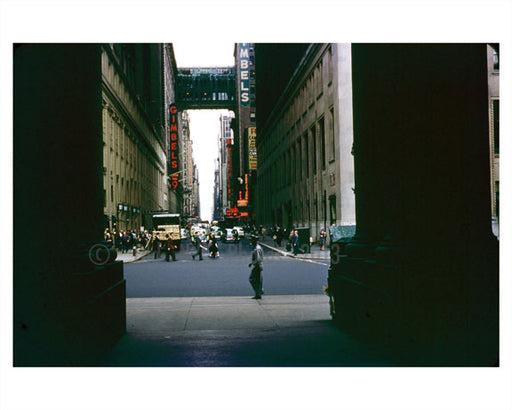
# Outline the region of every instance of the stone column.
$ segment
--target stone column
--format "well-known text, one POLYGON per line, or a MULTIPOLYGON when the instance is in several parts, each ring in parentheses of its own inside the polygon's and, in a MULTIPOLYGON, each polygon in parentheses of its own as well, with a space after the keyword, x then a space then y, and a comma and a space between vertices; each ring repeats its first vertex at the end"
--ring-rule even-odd
POLYGON ((372 329, 372 337, 385 335, 389 343, 404 342, 412 349, 412 360, 424 360, 428 363, 454 363, 492 366, 497 360, 498 330, 498 249, 496 239, 491 233, 486 54, 486 44, 377 44, 355 44, 352 48, 354 111, 354 143, 357 223, 357 235, 336 267, 335 296, 340 321, 367 330, 372 329))
POLYGON ((102 125, 101 72, 100 45, 33 45, 15 45, 14 52, 14 306, 15 365, 67 365, 90 359, 122 335, 125 328, 125 288, 122 263, 111 263, 116 254, 106 250, 103 240, 102 125))

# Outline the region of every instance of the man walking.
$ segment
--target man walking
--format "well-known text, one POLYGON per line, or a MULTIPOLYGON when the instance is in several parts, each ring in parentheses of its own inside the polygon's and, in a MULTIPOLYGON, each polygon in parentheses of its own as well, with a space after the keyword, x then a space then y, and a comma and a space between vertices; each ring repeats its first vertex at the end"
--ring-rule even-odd
POLYGON ((192 255, 192 257, 195 261, 195 256, 199 256, 199 260, 203 260, 202 253, 202 249, 207 250, 207 248, 203 247, 201 243, 201 240, 198 232, 197 234, 197 231, 193 238, 193 243, 196 249, 196 253, 192 255))
POLYGON ((258 243, 258 237, 254 235, 251 238, 251 243, 253 247, 252 256, 252 262, 248 265, 249 267, 253 266, 249 279, 249 281, 255 293, 254 299, 261 299, 261 295, 264 294, 262 284, 263 280, 262 275, 263 251, 261 247, 258 243))
POLYGON ((158 235, 157 234, 153 240, 153 246, 152 250, 154 251, 154 259, 160 259, 161 246, 161 242, 158 235))
POLYGON ((324 227, 321 227, 319 235, 320 241, 320 248, 322 251, 325 250, 325 246, 327 237, 327 235, 326 231, 324 227))
POLYGON ((172 260, 176 262, 176 258, 175 249, 176 247, 174 239, 172 237, 172 233, 170 237, 167 233, 166 238, 165 246, 166 248, 166 261, 169 262, 170 260, 170 256, 172 256, 172 260))
POLYGON ((297 230, 295 230, 293 236, 292 242, 293 250, 293 254, 296 255, 299 253, 303 253, 303 250, 299 247, 300 243, 299 239, 299 235, 297 230))

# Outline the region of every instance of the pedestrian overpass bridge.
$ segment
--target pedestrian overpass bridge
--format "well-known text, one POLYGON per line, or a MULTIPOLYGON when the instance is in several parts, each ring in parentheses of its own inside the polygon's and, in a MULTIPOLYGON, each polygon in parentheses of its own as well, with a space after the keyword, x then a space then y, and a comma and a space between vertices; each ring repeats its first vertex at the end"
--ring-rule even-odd
POLYGON ((176 102, 180 111, 190 109, 228 109, 235 110, 236 106, 236 88, 235 67, 189 67, 187 68, 178 68, 176 83, 176 102))

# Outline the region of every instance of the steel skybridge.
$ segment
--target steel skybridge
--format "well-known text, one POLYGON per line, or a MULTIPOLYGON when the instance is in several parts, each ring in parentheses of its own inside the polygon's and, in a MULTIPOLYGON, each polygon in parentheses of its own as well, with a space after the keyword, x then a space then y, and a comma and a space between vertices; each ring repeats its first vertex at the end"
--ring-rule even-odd
POLYGON ((196 67, 194 68, 178 68, 176 83, 176 102, 180 111, 190 109, 228 109, 235 110, 236 104, 236 90, 235 67, 196 67))

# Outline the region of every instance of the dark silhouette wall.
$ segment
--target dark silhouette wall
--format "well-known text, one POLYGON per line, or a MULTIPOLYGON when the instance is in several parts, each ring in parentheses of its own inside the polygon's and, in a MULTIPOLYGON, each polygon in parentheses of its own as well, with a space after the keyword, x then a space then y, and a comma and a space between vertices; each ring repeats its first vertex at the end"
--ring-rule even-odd
POLYGON ((352 48, 353 80, 354 142, 357 226, 356 236, 345 248, 345 254, 333 263, 330 275, 330 289, 335 302, 336 320, 345 328, 381 344, 395 347, 408 365, 477 365, 490 366, 498 364, 498 243, 491 231, 489 143, 487 97, 486 44, 389 45, 354 44, 352 48))
POLYGON ((27 45, 14 46, 14 365, 21 366, 84 364, 115 342, 125 332, 125 287, 122 263, 110 263, 115 256, 100 245, 103 238, 102 141, 101 90, 101 50, 99 45, 27 45))

